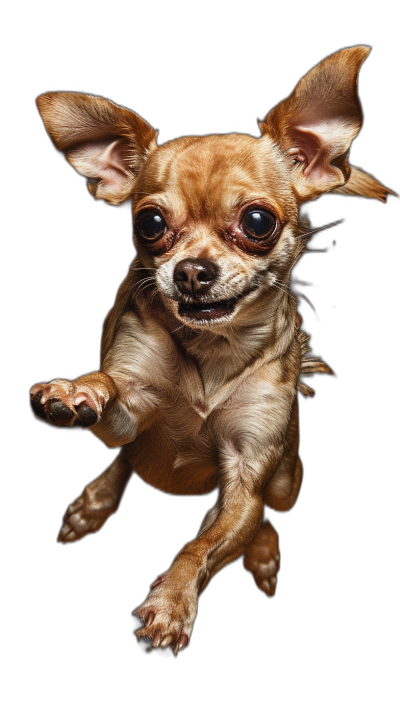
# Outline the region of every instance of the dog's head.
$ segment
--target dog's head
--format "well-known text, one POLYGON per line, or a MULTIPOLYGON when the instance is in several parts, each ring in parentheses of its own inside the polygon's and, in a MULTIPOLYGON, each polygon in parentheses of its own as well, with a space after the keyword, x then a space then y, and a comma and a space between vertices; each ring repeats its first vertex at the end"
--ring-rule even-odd
POLYGON ((138 255, 143 266, 154 272, 155 283, 166 307, 180 320, 200 329, 218 329, 219 324, 231 320, 238 324, 256 315, 262 295, 266 299, 277 290, 286 290, 291 270, 301 252, 303 244, 298 219, 300 204, 331 190, 385 200, 388 191, 368 174, 350 167, 348 160, 350 146, 361 126, 362 116, 357 91, 358 72, 370 49, 362 46, 342 50, 327 58, 300 80, 292 95, 275 107, 260 124, 262 136, 258 139, 245 135, 186 137, 157 146, 156 133, 151 126, 137 115, 102 98, 72 93, 48 93, 38 98, 38 106, 46 127, 57 148, 63 150, 71 164, 88 179, 89 190, 96 197, 118 204, 131 196, 133 204, 134 232, 138 255))

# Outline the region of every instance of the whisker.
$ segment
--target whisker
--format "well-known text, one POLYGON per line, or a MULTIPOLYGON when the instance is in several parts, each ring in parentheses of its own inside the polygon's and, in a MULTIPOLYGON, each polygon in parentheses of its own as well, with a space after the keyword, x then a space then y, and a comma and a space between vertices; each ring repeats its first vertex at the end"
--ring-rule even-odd
POLYGON ((290 297, 290 298, 295 299, 296 299, 296 296, 284 289, 280 286, 276 284, 275 285, 276 288, 284 293, 290 297))
POLYGON ((153 281, 156 279, 152 276, 149 276, 142 279, 135 284, 136 287, 138 287, 144 283, 153 281))
POLYGON ((137 299, 145 290, 145 288, 148 286, 143 286, 140 291, 137 292, 133 297, 137 299))
POLYGON ((152 276, 143 279, 136 284, 136 287, 142 287, 146 285, 146 284, 155 283, 155 278, 152 276))
MULTIPOLYGON (((197 324, 195 322, 195 320, 189 318, 189 323, 191 324, 195 324, 193 325, 197 324)), ((194 327, 192 327, 193 330, 199 332, 199 329, 195 330, 197 329, 194 327)))
POLYGON ((154 277, 147 277, 149 278, 145 278, 138 283, 137 285, 137 289, 134 294, 133 297, 137 297, 147 288, 150 283, 155 281, 154 277))
POLYGON ((312 310, 316 313, 316 308, 308 297, 302 293, 296 293, 296 296, 303 299, 308 303, 312 310))
POLYGON ((344 219, 340 219, 338 220, 324 225, 320 227, 318 227, 298 236, 300 238, 304 238, 314 234, 322 231, 328 228, 338 225, 344 221, 344 219))
POLYGON ((139 270, 154 271, 155 273, 156 269, 155 268, 139 267, 131 267, 130 270, 130 272, 139 271, 139 270))
POLYGON ((187 325, 185 324, 187 323, 181 323, 183 324, 179 326, 180 327, 174 329, 170 334, 174 334, 173 333, 178 331, 187 325))
POLYGON ((147 280, 153 280, 155 279, 154 276, 145 276, 145 277, 140 280, 139 280, 137 284, 141 284, 143 282, 147 280))
POLYGON ((149 297, 149 302, 152 303, 157 296, 158 295, 158 291, 157 287, 155 287, 152 292, 150 296, 149 297))
POLYGON ((233 338, 235 338, 235 334, 233 330, 233 328, 231 324, 230 320, 226 320, 227 325, 230 327, 232 334, 233 338))
MULTIPOLYGON (((288 292, 283 288, 288 287, 279 281, 277 279, 274 284, 277 287, 287 294, 297 299, 298 298, 304 299, 307 302, 314 312, 316 312, 316 308, 308 297, 302 293, 294 293, 288 292)), ((301 284, 308 285, 308 284, 301 281, 293 281, 291 282, 296 282, 301 284)))

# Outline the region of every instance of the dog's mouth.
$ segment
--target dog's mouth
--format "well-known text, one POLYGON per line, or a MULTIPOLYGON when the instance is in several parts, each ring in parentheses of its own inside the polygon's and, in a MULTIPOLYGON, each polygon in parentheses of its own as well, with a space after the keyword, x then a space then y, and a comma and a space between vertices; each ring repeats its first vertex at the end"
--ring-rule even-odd
POLYGON ((217 302, 207 302, 197 303, 193 302, 189 303, 183 302, 179 302, 178 312, 181 317, 185 317, 192 320, 206 320, 204 321, 216 320, 231 315, 235 308, 238 298, 236 297, 230 299, 217 302))

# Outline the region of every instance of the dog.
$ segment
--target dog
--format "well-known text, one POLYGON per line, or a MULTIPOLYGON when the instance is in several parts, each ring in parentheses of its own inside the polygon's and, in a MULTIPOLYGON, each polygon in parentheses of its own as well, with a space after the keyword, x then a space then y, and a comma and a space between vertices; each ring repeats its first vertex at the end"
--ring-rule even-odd
POLYGON ((261 136, 219 135, 185 137, 157 146, 157 132, 138 115, 101 97, 65 92, 44 93, 36 101, 48 134, 78 172, 87 178, 90 194, 113 204, 132 199, 136 256, 104 325, 100 370, 71 381, 58 379, 32 387, 31 404, 36 416, 56 426, 81 426, 89 429, 110 447, 122 447, 114 462, 68 507, 58 539, 67 544, 100 529, 118 506, 132 471, 157 488, 173 494, 202 494, 220 488, 216 504, 206 515, 198 535, 180 551, 169 570, 155 580, 145 602, 133 612, 143 621, 136 637, 150 641, 152 647, 171 647, 175 655, 189 643, 199 595, 217 570, 242 555, 259 588, 271 597, 275 592, 280 558, 278 536, 270 521, 263 522, 264 504, 281 512, 292 508, 299 494, 303 470, 299 456, 298 393, 314 394, 299 375, 332 370, 321 360, 309 355, 308 336, 301 330, 296 297, 290 290, 291 272, 314 231, 299 216, 300 205, 327 192, 362 196, 385 201, 390 191, 369 174, 348 164, 349 149, 361 126, 362 116, 357 90, 358 72, 370 49, 357 45, 329 56, 303 77, 290 95, 259 122, 261 136))

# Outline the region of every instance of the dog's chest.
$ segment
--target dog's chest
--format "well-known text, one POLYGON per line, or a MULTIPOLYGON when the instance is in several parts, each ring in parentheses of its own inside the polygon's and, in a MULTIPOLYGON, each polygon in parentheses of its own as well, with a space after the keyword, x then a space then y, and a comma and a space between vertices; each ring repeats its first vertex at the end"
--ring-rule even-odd
POLYGON ((235 371, 233 358, 229 362, 229 354, 223 365, 220 356, 210 353, 209 359, 196 359, 186 350, 179 349, 161 334, 145 354, 146 341, 141 341, 140 364, 138 356, 131 362, 134 382, 141 375, 143 387, 152 391, 156 406, 151 419, 131 446, 127 447, 127 454, 133 468, 147 482, 160 489, 172 493, 205 493, 216 486, 221 457, 227 441, 238 442, 249 430, 260 435, 263 442, 267 435, 271 415, 281 411, 280 390, 284 387, 283 418, 285 414, 286 389, 282 382, 283 363, 279 360, 272 363, 265 355, 235 371))
POLYGON ((167 492, 179 494, 198 494, 210 491, 217 485, 218 473, 222 455, 231 444, 239 443, 250 432, 257 435, 257 442, 264 443, 268 440, 268 429, 271 419, 275 422, 280 418, 285 421, 286 408, 291 396, 285 395, 284 400, 279 399, 275 386, 265 379, 258 379, 259 374, 240 377, 207 397, 207 389, 187 393, 181 386, 171 384, 161 397, 154 420, 140 435, 129 450, 132 467, 147 482, 167 492))
POLYGON ((164 390, 160 398, 154 420, 137 438, 132 444, 126 447, 128 457, 134 470, 146 481, 157 488, 170 493, 181 494, 200 494, 213 489, 216 485, 218 466, 218 455, 209 418, 201 415, 192 405, 192 400, 187 398, 180 389, 171 384, 169 390, 164 390))

